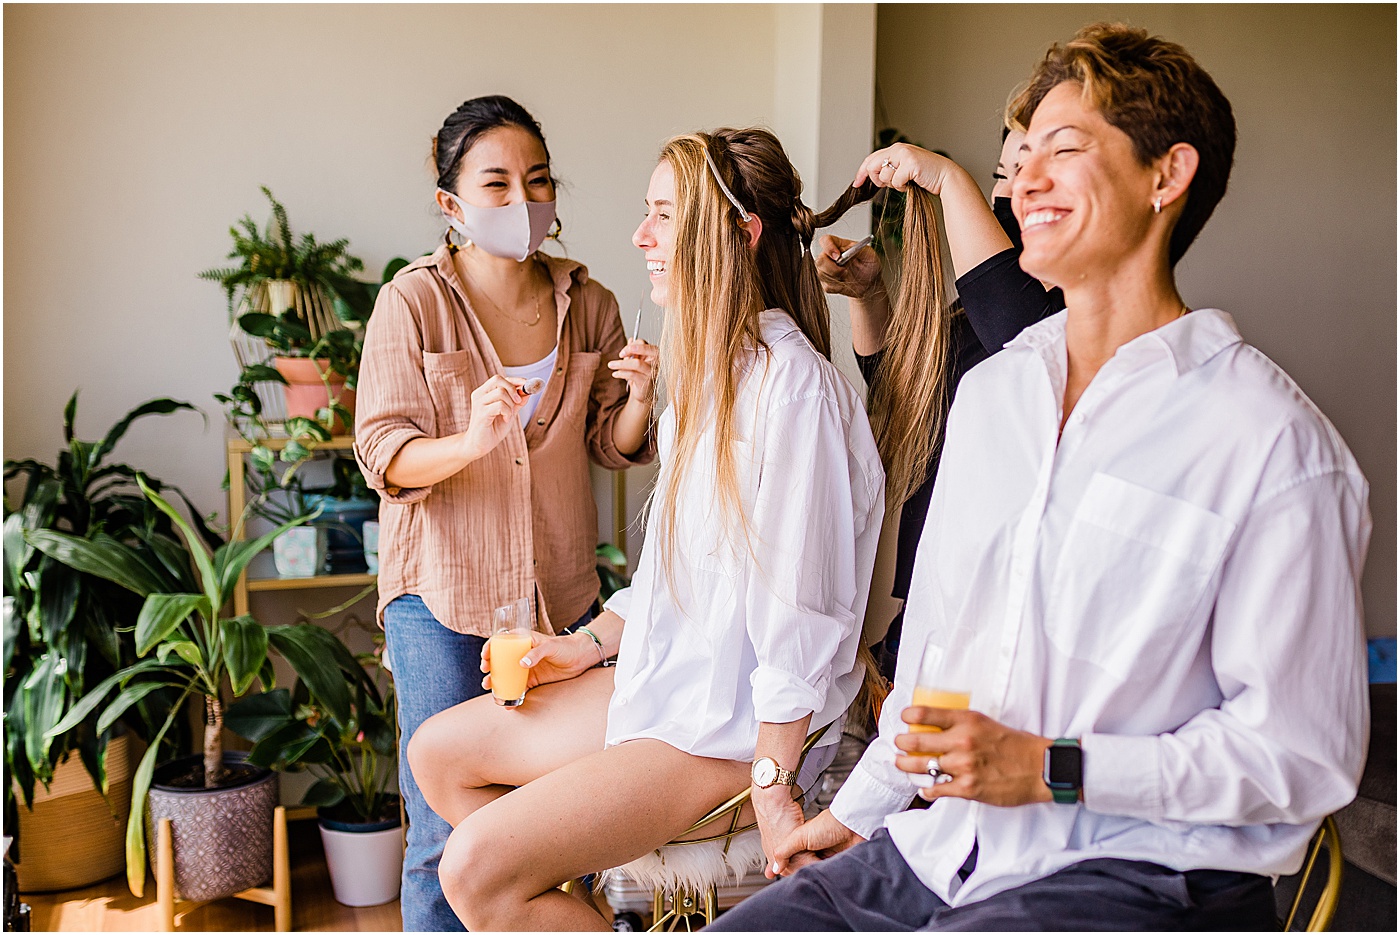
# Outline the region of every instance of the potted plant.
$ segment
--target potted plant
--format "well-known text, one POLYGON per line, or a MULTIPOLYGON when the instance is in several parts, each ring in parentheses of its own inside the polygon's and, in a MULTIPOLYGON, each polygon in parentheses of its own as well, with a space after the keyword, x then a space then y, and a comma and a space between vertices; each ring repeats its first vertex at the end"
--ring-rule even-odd
MULTIPOLYGON (((114 721, 101 723, 95 712, 61 731, 54 730, 97 683, 137 660, 132 632, 141 608, 141 599, 103 577, 72 569, 34 547, 26 538, 52 531, 92 541, 122 543, 128 550, 132 572, 154 589, 177 591, 191 587, 192 572, 172 523, 135 488, 136 468, 108 460, 131 425, 143 417, 196 409, 189 403, 164 398, 151 400, 129 411, 97 442, 81 440, 74 434, 78 393, 73 394, 63 412, 64 447, 52 465, 33 460, 6 460, 3 477, 18 499, 4 501, 4 705, 7 812, 18 821, 20 885, 29 892, 86 886, 121 871, 122 831, 131 780, 130 748, 134 740, 148 741, 178 697, 172 688, 155 690, 114 721), (15 796, 23 800, 25 811, 18 811, 15 796)), ((196 516, 201 537, 217 539, 196 516)), ((166 485, 147 476, 146 482, 157 491, 166 485)))
POLYGON ((323 490, 302 490, 303 501, 307 507, 321 512, 313 524, 326 531, 327 570, 333 573, 359 573, 368 570, 365 555, 364 523, 378 517, 379 498, 371 491, 353 458, 338 454, 331 462, 333 484, 323 490))
MULTIPOLYGON (((288 416, 311 418, 337 434, 347 431, 353 422, 353 395, 358 369, 364 327, 372 310, 379 284, 364 282, 351 275, 363 269, 362 261, 348 254, 348 240, 343 238, 321 245, 310 232, 294 239, 284 207, 264 185, 261 189, 272 205, 273 216, 263 233, 247 214, 229 231, 235 245, 227 258, 241 261, 237 266, 204 270, 198 276, 221 284, 225 289, 232 318, 240 296, 245 311, 236 320, 243 332, 263 340, 273 353, 272 365, 255 361, 245 367, 239 381, 248 391, 256 383, 275 382, 284 385, 288 416)), ((391 278, 407 261, 397 257, 386 266, 381 283, 391 278)))
POLYGON ((306 519, 301 516, 252 541, 233 539, 212 550, 173 506, 137 477, 142 492, 178 529, 195 569, 195 590, 173 592, 157 589, 138 570, 130 548, 116 541, 88 540, 51 532, 26 537, 38 549, 71 567, 113 581, 144 599, 134 632, 137 661, 95 686, 50 733, 56 735, 77 725, 106 703, 97 725, 108 725, 150 693, 173 688, 179 700, 157 731, 134 776, 126 840, 126 866, 130 891, 139 898, 144 890, 148 836, 155 820, 168 816, 175 823, 175 887, 185 900, 215 900, 262 883, 271 875, 271 823, 277 795, 274 772, 245 764, 242 754, 224 754, 221 735, 226 702, 225 681, 235 697, 246 693, 257 680, 265 690, 276 687, 270 650, 275 648, 325 704, 340 715, 350 710, 350 696, 342 678, 323 663, 329 643, 339 644, 329 633, 310 624, 265 628, 250 616, 227 617, 222 613, 243 570, 278 534, 306 519), (157 767, 162 741, 174 725, 186 698, 201 701, 205 712, 202 753, 157 767))
POLYGON ((388 791, 396 766, 395 701, 392 683, 382 665, 383 636, 376 633, 376 651, 354 656, 338 642, 328 656, 343 679, 353 702, 347 711, 338 711, 305 682, 248 697, 230 706, 227 722, 231 730, 254 742, 248 761, 280 770, 307 770, 318 778, 306 793, 302 804, 318 806, 320 829, 336 900, 348 906, 378 905, 398 897, 402 868, 402 845, 398 795, 388 791))

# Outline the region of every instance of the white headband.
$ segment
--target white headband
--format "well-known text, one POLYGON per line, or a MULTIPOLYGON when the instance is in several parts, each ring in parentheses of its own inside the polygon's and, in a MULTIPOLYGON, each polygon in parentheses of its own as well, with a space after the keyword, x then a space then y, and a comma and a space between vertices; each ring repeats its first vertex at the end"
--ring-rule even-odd
POLYGON ((703 150, 706 162, 714 178, 722 192, 738 211, 743 222, 751 221, 751 216, 745 209, 722 180, 716 165, 708 151, 707 145, 703 150))

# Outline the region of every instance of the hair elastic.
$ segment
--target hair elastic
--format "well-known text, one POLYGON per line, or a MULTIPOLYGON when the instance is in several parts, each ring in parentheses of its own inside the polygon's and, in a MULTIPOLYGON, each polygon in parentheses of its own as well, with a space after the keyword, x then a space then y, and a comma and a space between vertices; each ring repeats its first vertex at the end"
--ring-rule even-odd
POLYGON ((751 221, 750 215, 722 180, 718 169, 709 152, 708 147, 704 145, 703 150, 705 160, 714 178, 722 192, 737 210, 743 222, 751 221))

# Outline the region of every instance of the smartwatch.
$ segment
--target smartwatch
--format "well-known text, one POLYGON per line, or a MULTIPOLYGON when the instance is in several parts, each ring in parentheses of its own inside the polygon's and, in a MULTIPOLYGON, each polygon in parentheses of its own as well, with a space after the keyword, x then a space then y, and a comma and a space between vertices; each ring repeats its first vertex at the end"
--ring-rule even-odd
POLYGON ((1054 801, 1060 804, 1074 804, 1078 803, 1083 784, 1083 753, 1078 739, 1058 738, 1045 751, 1044 759, 1043 780, 1050 790, 1054 801))

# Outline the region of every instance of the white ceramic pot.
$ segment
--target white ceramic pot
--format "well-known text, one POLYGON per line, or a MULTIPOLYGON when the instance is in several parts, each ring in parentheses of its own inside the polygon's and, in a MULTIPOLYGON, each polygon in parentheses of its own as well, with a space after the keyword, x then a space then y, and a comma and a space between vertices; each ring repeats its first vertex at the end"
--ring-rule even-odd
POLYGON ((399 896, 403 857, 402 829, 399 825, 378 831, 341 831, 329 829, 322 820, 320 831, 335 899, 343 905, 357 907, 378 905, 392 901, 399 896))
POLYGON ((286 531, 277 537, 273 543, 274 563, 278 574, 284 577, 309 577, 324 573, 327 544, 327 536, 325 527, 300 526, 286 531))

